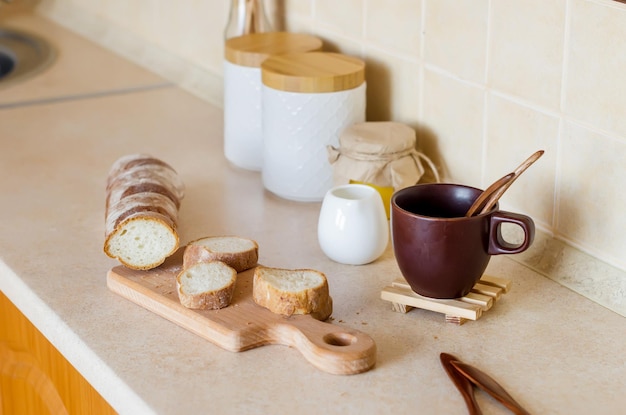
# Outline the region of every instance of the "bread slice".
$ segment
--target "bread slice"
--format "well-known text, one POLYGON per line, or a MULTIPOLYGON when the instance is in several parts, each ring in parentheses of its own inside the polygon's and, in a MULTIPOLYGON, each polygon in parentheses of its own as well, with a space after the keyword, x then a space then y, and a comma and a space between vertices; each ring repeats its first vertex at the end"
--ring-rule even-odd
POLYGON ((305 314, 310 314, 318 320, 326 320, 332 313, 332 300, 329 294, 329 288, 326 276, 321 272, 310 269, 284 269, 259 266, 255 270, 253 280, 253 299, 255 303, 266 308, 275 313, 284 315, 305 314))
POLYGON ((213 261, 195 264, 188 268, 184 269, 178 274, 176 279, 178 296, 182 305, 188 308, 197 309, 218 309, 223 308, 229 305, 232 299, 235 287, 237 276, 236 270, 224 263, 219 261, 213 261))
POLYGON ((179 243, 178 236, 166 219, 155 215, 143 214, 128 219, 119 225, 116 231, 109 235, 105 243, 105 252, 111 257, 117 259, 128 268, 140 270, 152 269, 163 263, 165 259, 175 252, 179 243))
POLYGON ((194 264, 209 261, 220 261, 225 263, 234 268, 237 272, 241 272, 256 266, 258 261, 258 245, 256 241, 249 239, 236 236, 215 236, 211 237, 205 237, 188 243, 185 249, 183 257, 183 268, 187 268, 194 264))

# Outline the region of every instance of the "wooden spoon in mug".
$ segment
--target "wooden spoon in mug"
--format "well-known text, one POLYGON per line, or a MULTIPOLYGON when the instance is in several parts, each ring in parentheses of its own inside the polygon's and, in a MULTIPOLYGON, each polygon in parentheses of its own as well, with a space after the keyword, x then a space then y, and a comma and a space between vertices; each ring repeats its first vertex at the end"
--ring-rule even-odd
POLYGON ((481 214, 488 212, 497 202, 500 198, 517 178, 537 160, 544 154, 544 150, 540 150, 534 153, 519 166, 513 173, 514 177, 497 190, 493 194, 485 204, 480 213, 481 214))
POLYGON ((509 173, 496 181, 480 194, 479 196, 473 203, 468 210, 465 216, 470 217, 480 210, 483 206, 497 191, 505 186, 514 179, 515 173, 509 173))
POLYGON ((470 217, 477 213, 482 214, 488 212, 497 202, 514 181, 532 164, 543 155, 544 150, 539 150, 532 155, 519 166, 517 167, 515 171, 499 179, 486 189, 474 202, 468 210, 465 217, 470 217))

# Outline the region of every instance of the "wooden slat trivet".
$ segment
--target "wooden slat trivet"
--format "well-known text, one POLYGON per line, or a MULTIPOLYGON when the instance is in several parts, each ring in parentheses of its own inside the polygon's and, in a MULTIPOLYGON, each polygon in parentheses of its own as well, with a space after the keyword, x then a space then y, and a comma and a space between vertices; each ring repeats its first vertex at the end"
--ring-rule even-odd
POLYGON ((406 313, 413 308, 419 308, 445 314, 445 321, 459 325, 463 324, 468 320, 476 320, 480 318, 483 312, 489 310, 501 296, 509 291, 511 284, 510 280, 491 276, 483 275, 479 281, 466 296, 456 299, 438 299, 422 296, 414 292, 403 278, 396 279, 391 285, 384 288, 381 293, 381 298, 392 303, 393 310, 397 312, 406 313))

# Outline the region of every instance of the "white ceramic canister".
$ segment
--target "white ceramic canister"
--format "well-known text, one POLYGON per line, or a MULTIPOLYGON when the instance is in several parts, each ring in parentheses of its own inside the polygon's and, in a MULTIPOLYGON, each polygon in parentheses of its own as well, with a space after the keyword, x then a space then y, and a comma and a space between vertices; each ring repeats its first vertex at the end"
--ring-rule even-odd
POLYGON ((262 63, 263 142, 263 162, 262 175, 264 187, 276 195, 291 200, 307 202, 321 201, 333 184, 333 172, 327 156, 327 145, 337 146, 341 132, 350 125, 365 121, 366 86, 365 79, 365 63, 360 59, 336 53, 324 52, 312 52, 272 56, 262 63))
POLYGON ((227 39, 225 43, 224 76, 224 155, 230 162, 239 167, 250 170, 260 171, 262 167, 262 130, 261 63, 270 56, 277 54, 312 51, 319 50, 322 46, 322 42, 319 38, 309 35, 284 32, 272 32, 268 33, 255 33, 227 39))
POLYGON ((318 222, 318 239, 321 249, 328 257, 336 262, 353 265, 360 265, 370 263, 382 255, 389 243, 389 226, 382 199, 378 191, 369 185, 357 184, 348 184, 331 188, 326 194, 323 200, 318 222))

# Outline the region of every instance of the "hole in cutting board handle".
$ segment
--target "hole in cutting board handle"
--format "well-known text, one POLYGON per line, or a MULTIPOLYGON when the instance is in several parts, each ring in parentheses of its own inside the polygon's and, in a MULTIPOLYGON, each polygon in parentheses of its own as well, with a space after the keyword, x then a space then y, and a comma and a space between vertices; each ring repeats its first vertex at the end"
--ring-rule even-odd
POLYGON ((348 333, 342 332, 335 333, 331 333, 327 334, 323 337, 324 343, 335 346, 348 346, 355 343, 357 340, 356 336, 348 333))

